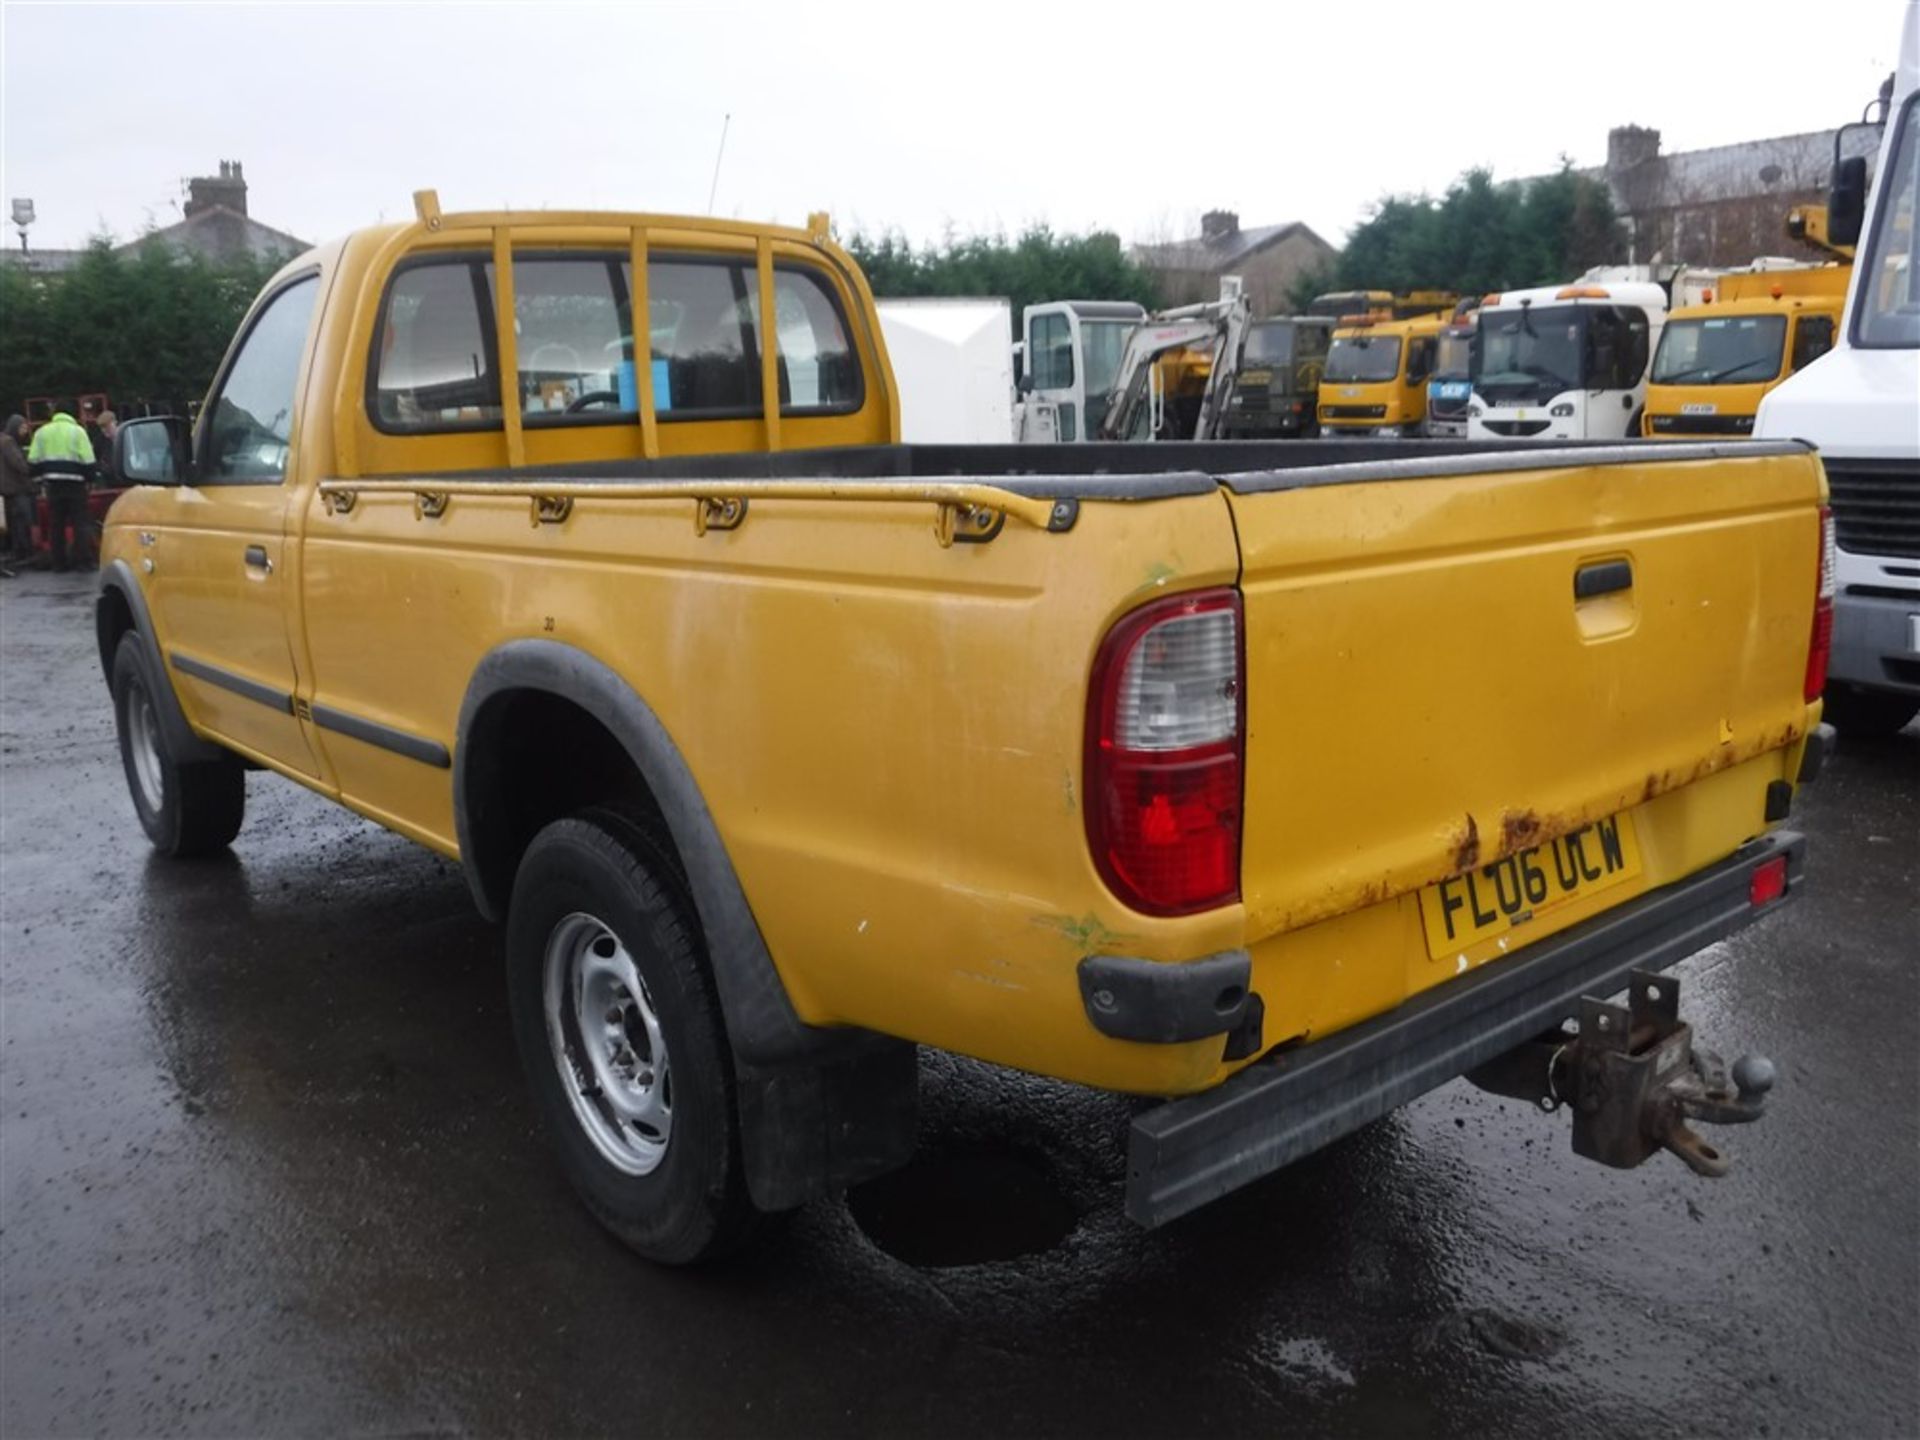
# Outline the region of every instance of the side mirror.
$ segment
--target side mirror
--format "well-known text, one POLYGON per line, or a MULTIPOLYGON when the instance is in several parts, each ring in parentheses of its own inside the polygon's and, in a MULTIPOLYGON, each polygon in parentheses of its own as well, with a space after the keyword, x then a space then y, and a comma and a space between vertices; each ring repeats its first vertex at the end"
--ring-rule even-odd
POLYGON ((1017 383, 1017 390, 1020 395, 1025 396, 1031 394, 1035 387, 1032 373, 1023 373, 1017 383))
POLYGON ((128 485, 174 485, 191 483, 191 427, 184 417, 164 416, 125 421, 119 426, 114 440, 113 463, 117 476, 128 485))
POLYGON ((1853 156, 1838 161, 1834 167, 1828 201, 1828 239, 1833 244, 1852 245, 1857 243, 1863 225, 1867 188, 1867 159, 1863 156, 1853 156))

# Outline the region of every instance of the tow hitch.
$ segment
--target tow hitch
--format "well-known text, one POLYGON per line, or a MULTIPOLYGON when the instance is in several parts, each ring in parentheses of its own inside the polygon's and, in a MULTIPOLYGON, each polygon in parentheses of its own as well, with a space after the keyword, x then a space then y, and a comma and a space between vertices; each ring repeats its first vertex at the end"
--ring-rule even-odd
POLYGON ((1743 1056, 1729 1069, 1716 1055, 1694 1047, 1691 1027, 1679 1018, 1679 981, 1669 974, 1632 971, 1625 1008, 1589 996, 1581 999, 1578 1032, 1553 1031, 1467 1074, 1471 1082, 1494 1093, 1532 1101, 1548 1112, 1566 1105, 1572 1109, 1574 1153, 1616 1168, 1634 1168, 1661 1149, 1669 1150, 1702 1177, 1717 1178, 1728 1172, 1729 1158, 1689 1127, 1689 1120, 1715 1124, 1749 1123, 1761 1117, 1776 1069, 1764 1056, 1743 1056))

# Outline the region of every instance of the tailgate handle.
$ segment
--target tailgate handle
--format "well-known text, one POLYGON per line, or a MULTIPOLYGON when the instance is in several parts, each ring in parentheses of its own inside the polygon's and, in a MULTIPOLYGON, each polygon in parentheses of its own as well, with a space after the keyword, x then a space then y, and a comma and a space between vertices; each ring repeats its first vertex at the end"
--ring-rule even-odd
POLYGON ((1574 579, 1574 596, 1577 601, 1619 592, 1631 588, 1633 581, 1632 566, 1628 560, 1614 560, 1583 565, 1576 572, 1574 579))

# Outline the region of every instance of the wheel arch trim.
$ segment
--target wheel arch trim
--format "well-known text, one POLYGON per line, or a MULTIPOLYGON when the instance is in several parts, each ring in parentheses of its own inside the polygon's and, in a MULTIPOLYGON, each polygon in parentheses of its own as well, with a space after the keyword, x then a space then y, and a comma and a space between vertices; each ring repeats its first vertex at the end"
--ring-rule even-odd
POLYGON ((454 815, 464 872, 478 907, 490 920, 503 918, 513 877, 499 874, 497 832, 503 818, 491 806, 496 758, 475 735, 491 706, 516 692, 541 692, 575 704, 604 727, 622 747, 657 802, 686 872, 736 1057, 747 1065, 777 1065, 812 1053, 830 1033, 805 1025, 794 1011, 712 815, 686 761, 657 714, 616 671, 588 653, 558 641, 526 638, 507 642, 485 655, 476 667, 462 702, 452 760, 454 815))
POLYGON ((95 608, 95 635, 104 678, 111 689, 114 656, 124 632, 137 636, 136 653, 169 749, 180 764, 228 758, 229 751, 196 735, 187 719, 171 680, 171 673, 161 655, 146 598, 130 566, 122 559, 115 559, 102 568, 95 608), (112 624, 109 606, 116 600, 125 605, 133 623, 126 631, 112 624))

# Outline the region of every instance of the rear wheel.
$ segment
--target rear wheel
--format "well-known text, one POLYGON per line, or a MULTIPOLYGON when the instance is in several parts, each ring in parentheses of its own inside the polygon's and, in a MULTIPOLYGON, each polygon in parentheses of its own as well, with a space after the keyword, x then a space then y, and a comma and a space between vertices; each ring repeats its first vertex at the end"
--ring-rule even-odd
POLYGON ((1856 737, 1886 737, 1898 733, 1920 713, 1920 697, 1890 691, 1863 689, 1841 682, 1828 684, 1824 698, 1823 717, 1843 734, 1856 737))
POLYGON ((617 816, 592 812, 550 824, 536 836, 520 865, 510 906, 507 943, 510 999, 516 1038, 538 1111, 568 1178, 597 1219, 643 1256, 666 1263, 689 1263, 727 1252, 747 1240, 760 1220, 746 1193, 729 1049, 701 935, 679 878, 639 831, 617 816))
POLYGON ((173 759, 159 717, 159 709, 140 662, 138 637, 130 633, 122 638, 113 658, 112 685, 120 750, 131 797, 139 820, 153 845, 165 855, 182 858, 210 855, 226 848, 237 834, 244 816, 245 773, 237 758, 185 763, 173 759))

